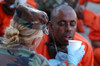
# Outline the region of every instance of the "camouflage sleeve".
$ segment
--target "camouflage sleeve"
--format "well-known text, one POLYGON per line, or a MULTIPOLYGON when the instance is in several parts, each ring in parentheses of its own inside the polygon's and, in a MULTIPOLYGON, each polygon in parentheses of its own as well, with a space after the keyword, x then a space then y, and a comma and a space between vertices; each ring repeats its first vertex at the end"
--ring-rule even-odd
POLYGON ((47 59, 43 56, 39 54, 37 56, 40 58, 42 62, 41 63, 42 65, 40 66, 50 66, 50 65, 47 59))
POLYGON ((0 48, 0 66, 50 66, 48 60, 41 55, 40 55, 36 53, 34 53, 25 49, 21 48, 15 48, 11 49, 13 48, 10 49, 0 48), (9 60, 9 58, 10 58, 10 59, 9 60))

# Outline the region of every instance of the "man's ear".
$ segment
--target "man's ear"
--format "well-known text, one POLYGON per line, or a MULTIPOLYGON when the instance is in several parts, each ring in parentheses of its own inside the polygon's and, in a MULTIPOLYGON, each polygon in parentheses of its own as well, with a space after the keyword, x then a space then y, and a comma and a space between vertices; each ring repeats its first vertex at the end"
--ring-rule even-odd
POLYGON ((48 24, 49 30, 49 31, 53 31, 53 24, 50 20, 48 24))
POLYGON ((54 35, 53 37, 54 31, 53 24, 50 20, 48 24, 49 32, 49 38, 54 39, 54 35))

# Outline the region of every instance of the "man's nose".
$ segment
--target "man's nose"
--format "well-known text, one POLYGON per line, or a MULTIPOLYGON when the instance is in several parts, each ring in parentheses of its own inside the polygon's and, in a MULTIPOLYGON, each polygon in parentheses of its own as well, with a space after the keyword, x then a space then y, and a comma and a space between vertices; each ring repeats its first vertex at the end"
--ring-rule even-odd
POLYGON ((70 32, 71 32, 72 29, 70 24, 66 24, 65 29, 65 31, 70 32))

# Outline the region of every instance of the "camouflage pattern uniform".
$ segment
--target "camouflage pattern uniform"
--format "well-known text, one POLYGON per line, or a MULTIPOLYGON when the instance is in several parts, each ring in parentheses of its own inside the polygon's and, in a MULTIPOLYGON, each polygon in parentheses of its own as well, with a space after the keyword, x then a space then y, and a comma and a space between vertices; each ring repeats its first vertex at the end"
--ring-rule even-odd
POLYGON ((34 52, 33 51, 33 50, 28 49, 30 48, 24 47, 24 48, 20 46, 15 46, 17 47, 7 48, 0 48, 0 66, 50 66, 46 58, 45 58, 41 55, 37 54, 34 52))
POLYGON ((49 10, 47 11, 51 10, 53 10, 51 9, 57 6, 65 3, 67 1, 63 0, 35 0, 37 4, 38 9, 46 11, 44 10, 49 10))
MULTIPOLYGON (((21 41, 21 39, 19 43, 21 44, 12 43, 10 44, 2 44, 2 41, 0 44, 0 66, 50 66, 47 60, 47 59, 40 55, 35 53, 33 50, 25 46, 20 45, 23 43, 23 45, 25 45, 24 42, 20 43, 21 41)), ((13 20, 19 24, 20 25, 22 25, 30 29, 34 29, 37 29, 37 31, 39 30, 43 30, 43 26, 40 26, 40 22, 42 24, 44 24, 48 22, 48 18, 46 13, 42 11, 35 10, 35 9, 28 5, 19 5, 16 9, 16 11, 13 17, 13 20)), ((20 33, 22 32, 19 32, 20 36, 21 35, 20 33)), ((35 34, 36 32, 36 30, 35 30, 35 34)), ((1 40, 3 40, 2 37, 1 40)))
POLYGON ((74 2, 74 0, 35 0, 37 5, 37 8, 41 10, 47 10, 47 11, 51 10, 55 7, 59 6, 59 5, 63 4, 67 3, 65 4, 70 4, 74 2))

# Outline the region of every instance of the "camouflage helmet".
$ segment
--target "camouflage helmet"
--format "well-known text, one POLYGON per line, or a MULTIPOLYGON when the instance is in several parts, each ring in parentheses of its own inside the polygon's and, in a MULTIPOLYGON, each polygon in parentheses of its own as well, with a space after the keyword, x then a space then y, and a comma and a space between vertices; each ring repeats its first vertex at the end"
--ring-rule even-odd
POLYGON ((48 18, 47 14, 43 11, 38 10, 34 8, 29 5, 19 5, 16 9, 16 11, 13 17, 13 20, 19 24, 20 24, 31 29, 39 29, 42 27, 40 25, 42 24, 46 24, 48 22, 48 18))

